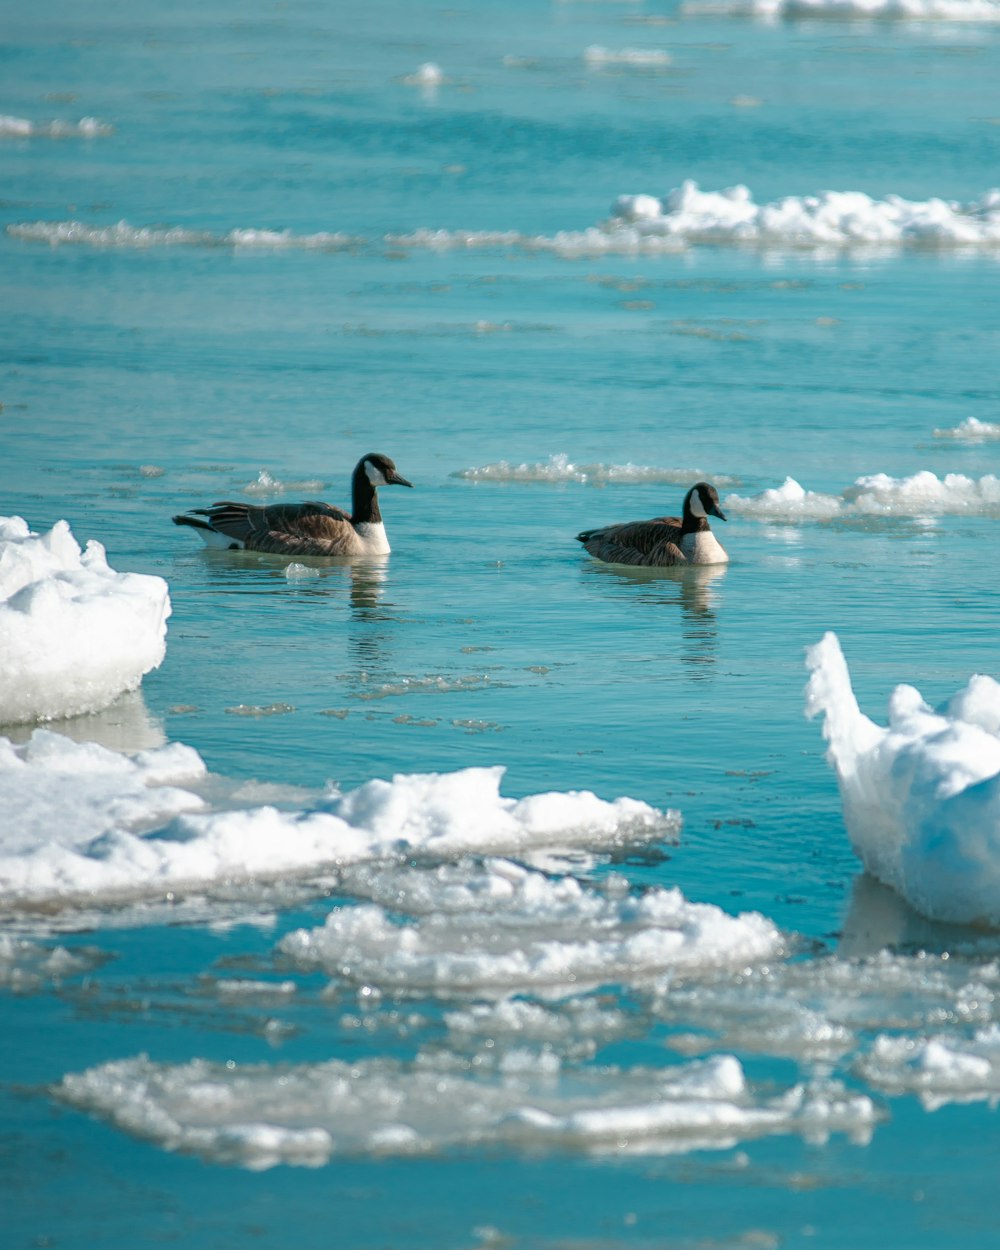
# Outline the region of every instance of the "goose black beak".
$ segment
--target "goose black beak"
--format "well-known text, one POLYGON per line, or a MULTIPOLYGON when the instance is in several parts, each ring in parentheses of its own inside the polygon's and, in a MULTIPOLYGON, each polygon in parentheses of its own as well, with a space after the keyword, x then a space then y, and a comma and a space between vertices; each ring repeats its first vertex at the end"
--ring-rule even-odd
POLYGON ((718 505, 714 505, 710 510, 711 514, 724 521, 728 520, 725 514, 718 505))
POLYGON ((413 484, 395 471, 387 478, 387 484, 394 484, 412 488, 413 484))

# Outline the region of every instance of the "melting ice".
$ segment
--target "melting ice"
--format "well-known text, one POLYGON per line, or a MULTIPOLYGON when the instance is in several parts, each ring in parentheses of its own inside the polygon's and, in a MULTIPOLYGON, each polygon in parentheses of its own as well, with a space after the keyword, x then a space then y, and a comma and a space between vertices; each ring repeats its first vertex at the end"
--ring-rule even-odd
POLYGON ((685 6, 685 11, 695 13, 712 12, 768 18, 825 18, 941 21, 950 22, 990 23, 1000 21, 1000 5, 994 0, 703 0, 694 0, 685 6))
POLYGON ((776 1094, 754 1089, 737 1059, 729 1055, 663 1069, 605 1067, 575 1071, 563 1082, 557 1058, 540 1064, 536 1055, 509 1051, 497 1060, 486 1051, 473 1063, 448 1054, 422 1054, 410 1062, 381 1058, 288 1066, 250 1065, 234 1069, 200 1060, 178 1065, 154 1063, 144 1056, 106 1064, 64 1078, 55 1096, 168 1149, 191 1151, 211 1160, 261 1169, 281 1163, 318 1167, 335 1154, 417 1154, 459 1146, 492 1146, 671 1154, 694 1149, 722 1149, 750 1137, 794 1132, 817 1142, 840 1130, 864 1141, 879 1117, 872 1100, 830 1081, 796 1085, 776 1094))
POLYGON ((726 509, 754 520, 775 521, 829 520, 840 518, 879 516, 917 517, 952 514, 995 515, 1000 513, 1000 479, 989 473, 977 479, 961 474, 946 474, 943 478, 925 470, 904 478, 896 478, 882 473, 862 476, 837 496, 808 490, 793 478, 787 477, 781 487, 767 489, 754 496, 728 495, 724 501, 726 509))
POLYGON ((606 801, 589 792, 549 792, 516 800, 499 795, 503 768, 469 768, 450 774, 398 775, 388 782, 377 778, 345 794, 320 794, 311 804, 286 811, 270 805, 211 810, 197 791, 206 771, 196 751, 179 743, 130 756, 89 743, 80 745, 52 732, 37 730, 23 747, 0 738, 0 806, 15 816, 0 834, 0 887, 9 905, 153 897, 184 887, 208 888, 243 881, 252 895, 260 880, 304 876, 369 859, 394 859, 417 852, 448 858, 473 853, 527 853, 536 848, 609 848, 676 837, 680 817, 628 798, 606 801))
POLYGON ((1000 927, 1000 684, 987 675, 976 675, 942 707, 933 711, 913 686, 899 685, 889 699, 889 728, 881 728, 860 711, 837 636, 829 633, 806 653, 810 675, 806 696, 807 714, 824 716, 823 733, 829 744, 828 757, 837 774, 847 829, 856 853, 871 874, 901 894, 918 911, 937 920, 1000 927))
POLYGON ((66 521, 59 521, 46 535, 35 534, 21 517, 0 517, 0 724, 67 717, 104 708, 125 691, 136 689, 145 673, 161 664, 165 653, 166 620, 171 611, 167 585, 160 577, 117 572, 107 564, 104 546, 91 539, 82 553, 66 521))
POLYGON ((187 246, 335 250, 361 246, 427 248, 518 248, 570 256, 681 251, 692 245, 732 245, 813 251, 909 247, 992 250, 1000 246, 1000 189, 987 190, 980 198, 966 203, 938 198, 915 202, 894 194, 878 200, 861 191, 825 191, 812 195, 793 195, 759 205, 744 184, 717 191, 705 191, 689 179, 663 196, 646 193, 619 195, 607 218, 587 227, 568 227, 550 236, 530 234, 516 227, 474 231, 423 227, 378 238, 356 238, 333 229, 300 235, 292 231, 241 227, 219 234, 185 228, 135 227, 124 221, 107 226, 75 221, 39 221, 8 224, 5 231, 13 238, 52 245, 75 244, 105 248, 146 248, 158 246, 187 246))
POLYGON ((318 968, 345 979, 387 990, 421 990, 447 994, 474 990, 496 995, 529 989, 557 994, 587 984, 648 979, 658 972, 740 966, 781 954, 784 938, 772 922, 753 912, 734 917, 711 905, 691 903, 676 889, 652 889, 637 897, 628 892, 584 884, 569 876, 554 878, 507 861, 491 860, 482 865, 381 874, 374 884, 389 904, 334 907, 321 928, 295 931, 282 940, 281 952, 301 968, 318 968), (400 923, 394 916, 401 911, 423 913, 409 923, 400 923))

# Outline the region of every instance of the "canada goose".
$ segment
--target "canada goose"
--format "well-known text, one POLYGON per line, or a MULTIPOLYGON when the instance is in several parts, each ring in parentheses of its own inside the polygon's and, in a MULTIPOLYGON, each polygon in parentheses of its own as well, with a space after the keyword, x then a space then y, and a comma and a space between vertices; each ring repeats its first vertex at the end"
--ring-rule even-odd
POLYGON ((728 562, 728 555, 711 531, 707 517, 712 514, 722 520, 727 519, 720 507, 717 490, 707 482, 699 482, 688 491, 684 500, 682 517, 661 517, 648 520, 614 525, 582 532, 576 536, 592 556, 609 563, 637 566, 667 566, 689 564, 716 564, 728 562))
POLYGON ((352 513, 322 502, 310 502, 261 506, 239 502, 225 501, 173 517, 174 524, 194 527, 209 546, 232 550, 243 549, 283 555, 336 557, 382 555, 390 551, 378 503, 377 487, 392 484, 411 487, 412 483, 401 476, 390 458, 371 452, 359 461, 352 475, 352 513))

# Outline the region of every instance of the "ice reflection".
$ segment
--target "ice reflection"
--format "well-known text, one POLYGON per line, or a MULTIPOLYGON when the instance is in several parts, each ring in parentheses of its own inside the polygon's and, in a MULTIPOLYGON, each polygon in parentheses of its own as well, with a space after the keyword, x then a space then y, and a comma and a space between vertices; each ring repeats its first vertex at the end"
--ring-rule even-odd
POLYGON ((913 909, 904 898, 863 871, 854 878, 848 910, 843 925, 837 953, 846 958, 862 958, 875 955, 884 950, 942 952, 989 946, 995 955, 994 947, 1000 945, 1000 936, 981 928, 933 921, 913 909))
MULTIPOLYGON (((94 742, 111 750, 129 753, 161 747, 167 740, 163 725, 159 718, 152 715, 147 707, 141 689, 124 694, 108 707, 92 713, 45 723, 45 727, 79 743, 94 742)), ((3 727, 3 735, 18 744, 27 742, 38 727, 38 722, 27 723, 3 727)))

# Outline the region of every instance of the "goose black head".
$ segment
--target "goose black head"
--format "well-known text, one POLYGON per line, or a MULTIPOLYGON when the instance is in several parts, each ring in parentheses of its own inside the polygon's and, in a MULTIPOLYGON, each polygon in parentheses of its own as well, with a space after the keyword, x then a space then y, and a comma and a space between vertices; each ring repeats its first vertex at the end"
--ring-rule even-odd
POLYGON ((378 453, 370 453, 362 459, 359 466, 365 473, 369 481, 374 488, 385 485, 397 485, 412 487, 412 483, 399 474, 393 460, 386 456, 378 453))
POLYGON ((702 518, 710 515, 726 521, 727 517, 720 507, 718 494, 716 488, 707 482, 698 482, 689 492, 685 502, 685 507, 696 517, 702 518))

